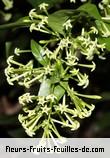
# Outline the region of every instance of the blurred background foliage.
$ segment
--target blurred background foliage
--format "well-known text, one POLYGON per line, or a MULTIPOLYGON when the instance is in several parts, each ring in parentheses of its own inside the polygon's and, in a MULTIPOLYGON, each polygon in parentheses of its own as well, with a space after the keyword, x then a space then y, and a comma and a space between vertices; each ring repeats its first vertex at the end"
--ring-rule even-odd
MULTIPOLYGON (((0 137, 28 137, 25 133, 18 120, 18 115, 21 109, 21 108, 18 102, 18 97, 26 90, 21 87, 17 86, 11 86, 7 83, 6 78, 4 72, 5 67, 7 66, 6 61, 7 57, 8 57, 13 54, 15 48, 17 47, 21 49, 29 49, 30 47, 30 39, 33 38, 39 38, 40 40, 40 35, 37 33, 32 34, 30 33, 28 28, 24 27, 16 28, 9 27, 11 28, 5 29, 1 29, 0 32, 0 137)), ((110 137, 110 82, 109 84, 110 78, 110 56, 109 52, 106 52, 106 60, 100 60, 96 58, 95 61, 96 59, 97 66, 96 71, 91 74, 90 75, 90 85, 88 89, 87 87, 86 93, 93 94, 98 94, 102 96, 101 100, 97 102, 95 100, 96 107, 91 117, 88 118, 81 121, 81 126, 78 130, 73 132, 62 130, 62 134, 67 137, 110 137)), ((29 11, 33 8, 37 8, 40 3, 44 2, 44 0, 14 0, 14 7, 9 10, 4 10, 4 6, 1 0, 0 3, 0 25, 10 23, 16 21, 20 18, 28 15, 29 11)), ((73 3, 70 7, 70 3, 65 0, 45 0, 45 2, 50 4, 50 12, 52 12, 57 9, 65 9, 69 8, 71 9, 75 7, 73 3)), ((34 58, 31 56, 25 56, 25 58, 22 58, 23 61, 30 58, 34 58)), ((35 91, 37 87, 33 86, 29 91, 35 91)), ((76 6, 80 6, 80 2, 78 1, 76 6)), ((92 1, 97 4, 98 0, 92 1)))

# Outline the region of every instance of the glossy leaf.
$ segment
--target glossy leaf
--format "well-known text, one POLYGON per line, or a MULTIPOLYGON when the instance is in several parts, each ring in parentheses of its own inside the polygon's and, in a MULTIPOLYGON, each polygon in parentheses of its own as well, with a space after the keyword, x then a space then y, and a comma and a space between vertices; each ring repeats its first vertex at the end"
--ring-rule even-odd
POLYGON ((48 16, 48 23, 49 27, 51 27, 53 31, 59 33, 60 34, 64 34, 63 27, 63 25, 73 13, 73 11, 71 10, 61 10, 59 11, 58 11, 48 16))
POLYGON ((64 94, 65 92, 64 88, 63 88, 59 85, 57 85, 54 89, 54 93, 58 100, 60 100, 64 94))
POLYGON ((88 3, 87 3, 83 5, 81 5, 78 9, 79 11, 83 11, 87 13, 92 17, 95 19, 101 20, 101 15, 100 15, 98 10, 96 6, 96 5, 88 3))
POLYGON ((44 55, 44 50, 38 43, 33 40, 31 40, 31 47, 32 53, 37 61, 41 64, 43 65, 47 65, 48 61, 44 56, 45 54, 44 55))

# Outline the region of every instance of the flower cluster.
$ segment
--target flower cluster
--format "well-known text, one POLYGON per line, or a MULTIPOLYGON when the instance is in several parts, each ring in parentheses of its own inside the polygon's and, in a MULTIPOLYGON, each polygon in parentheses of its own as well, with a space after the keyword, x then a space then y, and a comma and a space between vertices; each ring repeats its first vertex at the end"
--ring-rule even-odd
POLYGON ((94 30, 96 34, 97 32, 97 30, 92 28, 92 31, 88 32, 88 33, 84 31, 84 27, 82 30, 82 32, 81 36, 78 37, 78 43, 81 45, 79 47, 81 54, 85 55, 87 60, 92 60, 94 58, 94 54, 100 55, 100 51, 99 51, 101 48, 102 52, 105 48, 105 44, 98 44, 97 38, 96 38, 93 40, 91 39, 90 34, 92 33, 93 35, 94 30))
MULTIPOLYGON (((32 32, 34 30, 39 31, 45 33, 49 33, 45 25, 49 24, 48 23, 48 16, 46 15, 41 15, 37 14, 36 9, 32 9, 29 13, 29 15, 30 19, 34 21, 34 23, 33 21, 30 27, 30 32, 32 32)), ((49 5, 44 3, 39 6, 41 10, 47 11, 46 8, 46 7, 49 5)))
MULTIPOLYGON (((7 61, 8 65, 8 66, 5 70, 5 74, 7 78, 7 80, 10 85, 14 85, 15 81, 19 83, 18 84, 27 88, 31 88, 30 87, 33 83, 37 81, 41 82, 43 78, 47 75, 52 73, 54 71, 54 67, 53 69, 52 65, 49 65, 46 67, 33 68, 33 61, 30 61, 25 65, 14 60, 14 56, 10 56, 7 61)), ((17 55, 18 53, 18 49, 16 49, 17 51, 17 55)), ((16 51, 15 52, 16 54, 16 51)))
MULTIPOLYGON (((46 40, 39 41, 40 45, 34 41, 34 53, 33 50, 33 41, 31 48, 34 55, 39 63, 39 67, 36 68, 33 63, 33 61, 29 61, 25 64, 20 63, 16 60, 14 60, 14 56, 10 56, 7 61, 8 65, 5 71, 9 84, 14 85, 15 81, 19 84, 29 89, 34 82, 38 82, 40 85, 38 95, 31 95, 29 92, 19 97, 19 101, 22 106, 23 113, 19 115, 19 119, 21 123, 28 135, 32 137, 32 136, 36 135, 39 130, 43 131, 42 133, 42 137, 45 138, 61 137, 59 132, 57 128, 57 124, 59 124, 61 128, 70 128, 71 130, 75 130, 79 128, 80 122, 78 118, 82 119, 90 116, 95 106, 87 103, 81 98, 100 99, 99 96, 81 94, 76 91, 71 83, 73 83, 83 88, 87 88, 89 84, 89 76, 87 72, 91 69, 91 72, 95 70, 96 66, 95 62, 93 61, 95 53, 99 57, 103 57, 103 52, 105 48, 105 44, 99 44, 96 35, 98 35, 99 31, 95 26, 90 26, 87 30, 82 27, 79 33, 74 35, 73 30, 73 22, 71 18, 66 20, 62 25, 63 30, 64 34, 60 35, 61 34, 53 30, 48 23, 48 13, 47 9, 48 5, 44 3, 38 7, 43 11, 43 14, 37 14, 36 9, 30 10, 29 17, 32 22, 30 27, 30 31, 37 31, 51 34, 50 39, 46 40), (83 58, 86 62, 86 65, 81 59, 83 58), (53 45, 52 49, 49 48, 53 45)), ((19 55, 22 53, 30 52, 30 50, 21 50, 17 48, 15 50, 15 55, 21 56, 19 55)))
POLYGON ((43 129, 42 137, 45 138, 52 138, 53 136, 54 135, 59 138, 61 137, 59 131, 58 133, 57 124, 60 124, 62 128, 63 127, 67 127, 71 129, 72 130, 76 130, 80 125, 79 121, 77 121, 77 119, 78 117, 82 119, 86 117, 89 117, 94 108, 94 105, 89 105, 80 99, 76 96, 74 94, 72 90, 69 91, 71 91, 72 99, 71 97, 73 104, 76 106, 72 109, 68 107, 70 106, 66 104, 66 97, 64 94, 63 98, 62 103, 58 103, 57 98, 54 94, 51 94, 47 96, 38 96, 30 95, 30 93, 27 93, 23 95, 19 98, 19 101, 23 108, 23 110, 25 113, 19 115, 19 120, 24 128, 27 134, 31 137, 37 134, 37 131, 41 129, 42 131, 43 129), (34 102, 35 105, 36 103, 36 105, 32 110, 31 104, 34 102))

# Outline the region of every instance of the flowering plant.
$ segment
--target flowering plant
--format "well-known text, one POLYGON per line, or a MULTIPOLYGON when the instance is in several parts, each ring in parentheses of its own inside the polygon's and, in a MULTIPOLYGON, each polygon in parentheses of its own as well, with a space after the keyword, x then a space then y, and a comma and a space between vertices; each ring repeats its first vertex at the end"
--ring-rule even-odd
MULTIPOLYGON (((43 36, 39 41, 36 37, 36 41, 32 39, 31 42, 30 50, 22 50, 19 48, 15 48, 14 55, 10 56, 7 60, 8 66, 5 70, 7 80, 10 85, 18 84, 28 89, 35 83, 38 85, 39 89, 37 94, 32 94, 28 92, 19 97, 19 102, 22 106, 22 112, 20 113, 18 118, 26 132, 31 138, 40 130, 42 134, 42 138, 51 138, 56 137, 60 138, 61 136, 59 129, 59 125, 62 128, 68 128, 73 131, 79 128, 80 124, 80 120, 90 116, 95 107, 93 104, 87 103, 86 98, 93 99, 100 99, 101 97, 96 95, 82 94, 79 92, 78 87, 82 87, 83 90, 89 86, 89 72, 93 72, 96 68, 96 64, 93 57, 97 56, 101 59, 105 59, 104 54, 105 50, 110 50, 110 47, 108 43, 110 34, 110 28, 109 24, 110 14, 110 5, 109 1, 102 0, 98 5, 98 10, 95 4, 87 1, 82 1, 80 8, 72 9, 60 10, 53 13, 48 12, 50 9, 49 4, 45 3, 45 2, 39 5, 39 13, 36 9, 32 9, 29 13, 29 16, 21 19, 20 24, 29 27, 30 32, 37 32, 43 36), (28 63, 23 63, 17 60, 17 57, 21 58, 24 53, 32 53, 38 63, 36 64, 33 59, 27 62, 28 63), (44 35, 46 35, 47 39, 43 38, 44 35), (75 28, 79 26, 80 23, 80 27, 77 29, 75 28), (85 20, 85 23, 82 21, 85 20)), ((75 0, 69 0, 72 6, 77 4, 75 0)))

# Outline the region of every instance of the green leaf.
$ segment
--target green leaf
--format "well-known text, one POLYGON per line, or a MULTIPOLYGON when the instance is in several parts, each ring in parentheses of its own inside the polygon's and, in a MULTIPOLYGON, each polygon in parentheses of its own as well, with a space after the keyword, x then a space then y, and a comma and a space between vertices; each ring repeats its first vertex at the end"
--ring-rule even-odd
POLYGON ((63 25, 73 13, 73 11, 71 10, 62 10, 58 11, 48 16, 48 24, 50 28, 51 26, 51 29, 55 32, 59 33, 60 34, 64 34, 63 27, 63 25))
POLYGON ((78 9, 79 11, 83 11, 87 13, 92 17, 95 19, 101 20, 101 15, 100 15, 98 10, 96 6, 96 5, 88 3, 87 3, 83 5, 81 5, 78 9))
POLYGON ((36 42, 33 40, 31 40, 31 47, 32 53, 37 61, 41 64, 43 65, 47 65, 48 61, 48 60, 49 59, 45 58, 44 54, 45 56, 44 52, 44 49, 36 42))
POLYGON ((51 88, 51 81, 48 79, 47 79, 43 81, 40 86, 39 93, 38 91, 38 96, 46 96, 50 94, 51 88))
POLYGON ((64 88, 63 88, 59 85, 57 85, 54 89, 54 93, 58 100, 60 100, 64 94, 65 92, 64 88))
POLYGON ((98 42, 101 44, 105 43, 105 46, 108 51, 110 51, 110 37, 105 38, 107 37, 98 37, 98 42))
POLYGON ((16 27, 20 28, 21 27, 29 27, 30 26, 32 22, 30 20, 28 16, 24 17, 23 17, 16 21, 11 23, 0 25, 0 29, 7 29, 16 27))

